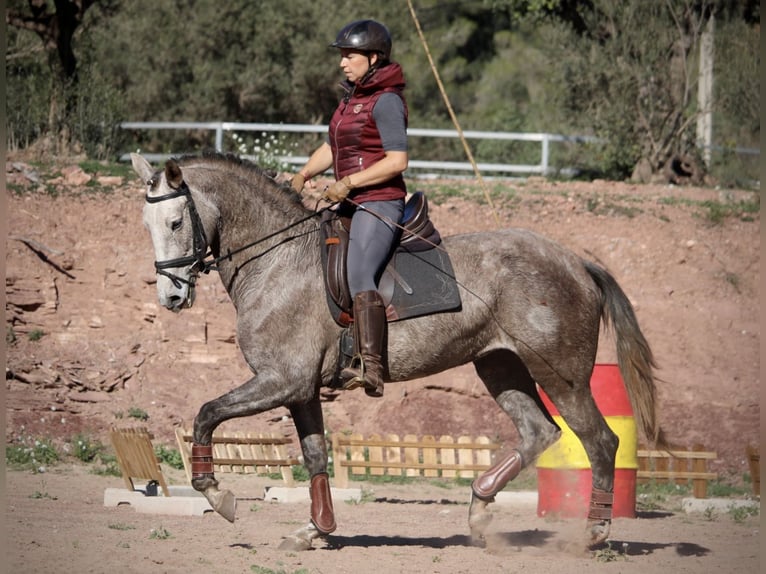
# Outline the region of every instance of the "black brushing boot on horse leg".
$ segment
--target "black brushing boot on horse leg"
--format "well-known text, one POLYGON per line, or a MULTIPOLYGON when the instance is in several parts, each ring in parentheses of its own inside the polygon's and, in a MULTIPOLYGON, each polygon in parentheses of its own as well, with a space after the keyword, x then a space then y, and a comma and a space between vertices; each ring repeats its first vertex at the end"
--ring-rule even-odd
POLYGON ((382 298, 377 291, 371 290, 358 293, 354 299, 354 324, 356 353, 352 365, 342 370, 340 376, 345 388, 352 389, 360 386, 364 386, 366 394, 372 397, 382 397, 384 391, 383 370, 387 324, 386 313, 382 298))

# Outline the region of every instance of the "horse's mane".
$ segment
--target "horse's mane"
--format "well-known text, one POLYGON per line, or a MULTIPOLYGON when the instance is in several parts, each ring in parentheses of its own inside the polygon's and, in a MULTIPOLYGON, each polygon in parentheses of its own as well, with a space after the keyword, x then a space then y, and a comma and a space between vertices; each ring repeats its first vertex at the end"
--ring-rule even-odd
POLYGON ((277 172, 265 169, 253 162, 236 154, 219 152, 212 150, 206 150, 199 154, 186 154, 173 158, 182 168, 186 165, 202 163, 213 168, 220 168, 233 175, 238 175, 246 180, 263 182, 272 186, 292 202, 302 204, 300 195, 286 182, 279 182, 276 178, 277 172))
POLYGON ((233 154, 208 151, 200 154, 188 154, 173 158, 183 171, 189 173, 195 189, 205 197, 209 197, 218 208, 227 206, 220 216, 227 219, 234 234, 228 237, 232 248, 238 248, 254 240, 253 231, 264 227, 280 234, 280 241, 287 239, 299 240, 302 249, 292 251, 297 258, 305 262, 305 252, 313 252, 319 258, 314 231, 318 230, 318 218, 314 218, 315 213, 304 205, 300 195, 287 182, 281 183, 276 180, 275 174, 246 159, 233 154), (294 224, 301 225, 302 232, 295 229, 294 224), (268 206, 266 210, 257 211, 260 206, 268 206))

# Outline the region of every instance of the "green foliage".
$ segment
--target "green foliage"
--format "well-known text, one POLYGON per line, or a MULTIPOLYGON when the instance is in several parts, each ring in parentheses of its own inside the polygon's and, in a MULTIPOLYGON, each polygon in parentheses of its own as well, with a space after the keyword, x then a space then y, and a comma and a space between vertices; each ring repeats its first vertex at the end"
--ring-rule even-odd
POLYGON ((133 406, 128 409, 127 417, 134 418, 141 421, 146 421, 149 419, 149 415, 143 408, 133 406))
POLYGON ((35 342, 41 340, 45 333, 42 329, 36 329, 38 328, 31 330, 28 334, 28 339, 31 341, 35 342))
POLYGON ((155 454, 159 462, 166 464, 172 468, 177 469, 183 469, 184 467, 183 459, 181 454, 177 449, 169 448, 161 444, 154 447, 155 454))
POLYGON ((637 509, 646 511, 662 509, 667 509, 678 505, 678 499, 683 496, 687 496, 691 491, 690 485, 673 484, 662 482, 657 482, 653 480, 636 486, 636 492, 637 496, 636 503, 637 509))
POLYGON ((236 133, 231 135, 234 151, 241 156, 251 158, 254 163, 266 170, 287 171, 292 168, 287 160, 294 155, 299 145, 294 136, 287 134, 261 132, 260 134, 242 136, 236 133))
POLYGON ((135 526, 130 525, 122 523, 113 523, 108 525, 108 528, 111 529, 121 531, 134 530, 135 526))
POLYGON ((44 499, 57 500, 57 497, 52 495, 47 492, 46 483, 43 479, 41 482, 41 490, 36 490, 29 498, 36 499, 44 499))
POLYGON ((38 56, 39 39, 35 35, 7 26, 6 86, 6 125, 9 150, 28 147, 46 132, 50 94, 50 75, 44 58, 38 56))
POLYGON ((109 176, 127 178, 134 178, 134 172, 129 164, 100 160, 88 159, 83 161, 79 162, 78 166, 85 172, 96 177, 101 176, 109 176))
POLYGON ((293 479, 299 482, 305 482, 309 481, 310 477, 306 468, 302 465, 293 465, 291 468, 293 479))
POLYGON ((94 462, 97 457, 103 453, 104 449, 104 445, 98 440, 83 434, 79 434, 71 439, 71 454, 81 462, 88 463, 94 462))
POLYGON ((168 539, 172 537, 171 533, 165 528, 162 526, 158 526, 160 527, 151 529, 149 538, 155 540, 164 540, 168 539))
POLYGON ((752 215, 758 213, 760 209, 760 196, 756 195, 752 201, 727 202, 726 203, 712 200, 702 202, 701 206, 703 207, 706 213, 706 219, 716 225, 731 217, 736 217, 743 220, 752 220, 752 215))
POLYGON ((122 473, 115 455, 102 452, 99 456, 100 464, 95 464, 90 470, 91 473, 99 476, 121 476, 122 473))
POLYGON ((754 503, 751 505, 733 505, 728 512, 734 522, 741 523, 745 522, 749 517, 758 516, 760 513, 760 504, 754 503))
POLYGON ((751 493, 751 487, 747 484, 747 480, 744 481, 744 485, 738 485, 725 482, 718 480, 708 481, 708 488, 707 492, 708 496, 715 498, 720 497, 740 497, 748 495, 751 493))
POLYGON ((40 471, 44 471, 46 466, 52 465, 59 461, 60 458, 56 448, 51 439, 45 438, 21 437, 16 444, 11 444, 6 446, 6 464, 11 468, 32 470, 36 472, 40 471))
POLYGON ((612 542, 607 540, 606 548, 601 548, 594 551, 593 555, 596 561, 601 562, 627 561, 627 543, 623 543, 623 551, 620 552, 612 548, 612 542))
MULTIPOLYGON (((106 159, 129 150, 166 153, 196 152, 215 145, 211 130, 131 132, 117 128, 121 120, 327 123, 339 97, 338 82, 342 78, 336 51, 328 48, 339 28, 354 17, 348 3, 329 0, 254 3, 247 0, 174 2, 100 0, 91 6, 73 38, 78 73, 65 81, 57 77, 56 52, 29 31, 8 26, 6 69, 7 145, 11 150, 42 142, 45 150, 62 141, 96 159, 106 159)), ((557 0, 502 0, 450 3, 448 10, 440 0, 418 1, 417 16, 451 105, 464 129, 599 135, 604 143, 596 145, 554 146, 555 165, 576 166, 583 175, 622 179, 630 174, 639 158, 648 158, 656 171, 670 155, 694 151, 699 35, 706 22, 702 6, 689 0, 561 2, 557 0)), ((758 147, 760 129, 760 10, 733 3, 713 3, 716 13, 714 105, 715 140, 729 150, 735 146, 758 147)), ((365 5, 364 15, 385 22, 393 35, 393 57, 405 70, 411 127, 455 128, 412 20, 400 2, 365 5)), ((472 150, 478 162, 538 163, 539 145, 518 142, 472 141, 472 150)), ((758 176, 758 159, 716 150, 711 168, 722 185, 751 186, 758 176)), ((411 158, 465 162, 465 153, 459 141, 446 138, 410 138, 411 158)), ((270 153, 264 144, 246 140, 247 150, 263 167, 281 169, 283 154, 270 153)), ((276 142, 290 154, 307 155, 322 138, 310 136, 276 142)), ((12 8, 28 11, 26 3, 14 2, 12 8)))
POLYGON ((285 569, 281 568, 279 570, 275 570, 267 567, 256 565, 251 565, 250 571, 256 574, 308 574, 309 570, 302 568, 295 570, 291 573, 287 572, 285 569))
POLYGON ((659 199, 660 203, 671 205, 679 204, 692 205, 699 208, 699 216, 704 218, 714 225, 721 224, 726 218, 737 218, 743 221, 752 221, 756 215, 760 210, 760 194, 754 193, 751 198, 737 201, 722 201, 714 200, 696 201, 682 198, 668 197, 659 199))
MULTIPOLYGON (((75 90, 76 108, 70 121, 74 140, 82 145, 89 158, 101 160, 114 159, 122 149, 126 134, 119 128, 119 124, 126 119, 123 99, 121 95, 108 77, 104 76, 100 70, 97 62, 87 64, 82 71, 80 81, 75 90)), ((94 55, 92 51, 88 51, 88 55, 94 55)))

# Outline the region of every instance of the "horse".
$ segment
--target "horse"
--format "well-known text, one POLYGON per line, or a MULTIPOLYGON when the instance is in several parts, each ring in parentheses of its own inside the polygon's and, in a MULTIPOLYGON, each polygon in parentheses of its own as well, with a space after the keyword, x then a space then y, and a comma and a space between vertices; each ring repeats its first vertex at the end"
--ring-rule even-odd
MULTIPOLYGON (((619 440, 597 408, 589 387, 602 323, 614 333, 619 368, 632 404, 638 429, 652 445, 661 440, 656 404, 655 361, 628 298, 610 272, 531 230, 507 229, 444 236, 441 247, 449 253, 461 296, 460 309, 390 323, 387 344, 386 384, 420 378, 472 362, 488 393, 515 424, 520 439, 509 452, 472 482, 468 521, 472 541, 481 546, 492 515, 489 506, 501 490, 560 436, 561 430, 544 406, 537 387, 545 392, 584 447, 592 467, 592 488, 585 530, 585 544, 592 547, 606 541, 611 527, 615 462, 619 440)), ((253 163, 229 154, 204 153, 168 159, 162 168, 155 170, 143 156, 132 154, 132 167, 146 186, 143 220, 154 249, 159 304, 176 313, 193 305, 196 281, 201 273, 215 268, 236 310, 236 331, 239 345, 253 376, 248 381, 201 406, 194 420, 191 460, 193 488, 203 493, 215 511, 233 523, 237 499, 230 490, 220 489, 213 470, 212 433, 224 420, 255 415, 284 405, 291 413, 310 480, 310 520, 288 535, 280 546, 289 550, 309 550, 316 538, 326 538, 337 528, 328 476, 328 458, 320 396, 321 387, 330 385, 338 370, 341 328, 328 311, 323 275, 318 211, 304 205, 299 194, 253 163)))

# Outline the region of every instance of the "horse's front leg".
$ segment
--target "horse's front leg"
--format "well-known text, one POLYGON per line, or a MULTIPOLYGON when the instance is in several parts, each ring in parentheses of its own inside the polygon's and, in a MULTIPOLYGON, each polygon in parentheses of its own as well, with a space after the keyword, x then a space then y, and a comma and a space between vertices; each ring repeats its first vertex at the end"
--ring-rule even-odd
POLYGON ((327 469, 328 459, 321 406, 318 395, 306 403, 291 406, 290 409, 300 440, 305 466, 310 476, 311 519, 308 525, 293 532, 285 538, 280 546, 281 549, 294 551, 310 549, 314 538, 328 535, 336 529, 336 524, 327 469))
POLYGON ((215 511, 231 522, 235 521, 236 507, 236 498, 230 490, 219 490, 218 481, 214 475, 212 437, 215 429, 222 423, 229 419, 257 414, 287 404, 290 390, 278 379, 266 379, 261 375, 252 378, 239 387, 203 405, 195 418, 193 432, 193 440, 191 456, 192 478, 192 485, 194 489, 203 493, 215 511))

